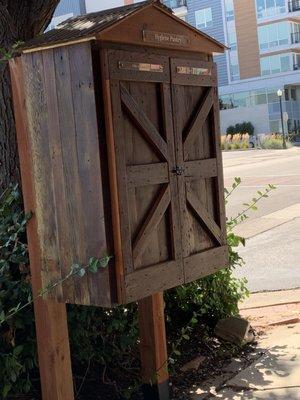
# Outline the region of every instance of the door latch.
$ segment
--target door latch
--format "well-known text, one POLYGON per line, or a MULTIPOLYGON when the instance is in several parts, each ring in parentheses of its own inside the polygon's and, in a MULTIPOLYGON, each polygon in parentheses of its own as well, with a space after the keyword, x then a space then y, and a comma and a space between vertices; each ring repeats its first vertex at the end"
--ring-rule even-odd
POLYGON ((173 168, 172 171, 174 173, 177 175, 179 175, 179 176, 184 174, 185 170, 184 167, 180 166, 177 166, 173 168))

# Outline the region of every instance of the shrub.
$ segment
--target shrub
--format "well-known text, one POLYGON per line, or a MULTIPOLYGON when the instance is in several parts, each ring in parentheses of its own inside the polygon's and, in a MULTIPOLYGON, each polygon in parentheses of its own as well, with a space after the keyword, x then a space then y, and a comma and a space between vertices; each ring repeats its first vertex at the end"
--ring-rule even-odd
POLYGON ((237 135, 232 136, 234 137, 225 136, 221 136, 221 149, 224 150, 228 150, 245 149, 249 148, 249 135, 247 134, 241 134, 237 135))
POLYGON ((235 135, 242 135, 247 134, 251 137, 254 133, 254 127, 252 123, 250 122, 243 122, 241 123, 237 123, 235 126, 231 125, 227 128, 226 133, 227 137, 229 134, 232 138, 235 135))
MULTIPOLYGON (((280 134, 269 134, 271 135, 266 135, 261 141, 261 147, 264 149, 283 149, 283 142, 282 135, 280 134)), ((292 144, 288 141, 286 141, 287 148, 292 147, 292 144)))
MULTIPOLYGON (((83 376, 79 382, 81 388, 86 377, 99 381, 99 376, 112 387, 122 392, 123 396, 130 398, 132 391, 136 390, 139 384, 139 361, 137 311, 135 303, 129 305, 108 309, 68 305, 68 318, 71 349, 75 375, 83 376)), ((238 313, 238 302, 248 295, 245 280, 233 278, 233 270, 244 263, 235 248, 245 241, 233 233, 231 228, 245 217, 243 213, 228 221, 228 241, 230 252, 230 267, 197 281, 165 292, 167 331, 172 340, 169 345, 172 350, 173 338, 182 337, 190 321, 196 322, 200 319, 213 323, 220 318, 238 313)), ((25 238, 25 227, 28 217, 23 214, 20 194, 15 186, 4 192, 0 199, 0 315, 15 307, 20 303, 24 304, 31 295, 29 280, 27 249, 25 238)), ((5 399, 8 394, 17 394, 29 392, 38 375, 36 360, 36 345, 34 331, 34 317, 32 307, 28 307, 0 327, 0 397, 5 399)), ((226 192, 226 200, 241 181, 236 178, 231 190, 226 192)), ((255 208, 256 200, 247 209, 255 208)), ((188 336, 184 335, 187 341, 188 336)))
MULTIPOLYGON (((29 283, 28 261, 25 228, 27 218, 22 210, 22 204, 20 195, 17 187, 10 187, 0 197, 0 314, 5 314, 11 309, 18 306, 19 303, 24 304, 31 295, 29 283)), ((25 393, 29 391, 31 387, 30 373, 36 372, 36 355, 33 311, 30 307, 17 314, 15 318, 0 326, 0 398, 5 398, 8 393, 25 393)))
POLYGON ((226 132, 226 136, 231 136, 232 138, 235 133, 236 133, 235 128, 233 125, 231 125, 227 128, 226 132))

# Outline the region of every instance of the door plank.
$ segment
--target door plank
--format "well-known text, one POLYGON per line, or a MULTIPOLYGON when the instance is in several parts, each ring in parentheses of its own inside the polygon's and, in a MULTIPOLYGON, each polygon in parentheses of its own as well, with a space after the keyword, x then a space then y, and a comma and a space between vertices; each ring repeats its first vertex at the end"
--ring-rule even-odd
POLYGON ((228 247, 229 246, 225 245, 220 247, 208 250, 198 254, 192 255, 184 259, 185 275, 185 283, 188 283, 200 278, 208 275, 213 273, 217 271, 223 267, 225 268, 228 264, 228 247))
POLYGON ((189 204, 198 217, 200 218, 207 228, 220 244, 223 244, 223 236, 219 227, 212 219, 207 212, 204 205, 201 203, 199 201, 191 191, 187 191, 187 200, 189 204))
POLYGON ((124 85, 120 84, 120 89, 121 99, 128 112, 138 126, 141 131, 146 138, 164 158, 164 159, 168 160, 168 150, 166 142, 164 140, 155 127, 143 111, 138 105, 134 98, 130 94, 124 85))
POLYGON ((167 183, 169 182, 169 178, 168 163, 156 163, 158 164, 153 164, 133 166, 127 166, 127 183, 129 189, 135 187, 167 183))
POLYGON ((223 166, 221 148, 220 122, 219 101, 218 90, 219 89, 215 88, 213 98, 213 130, 214 146, 214 150, 216 155, 217 169, 217 178, 215 183, 217 186, 218 201, 217 204, 221 230, 224 236, 226 235, 226 217, 225 204, 224 189, 223 166))
POLYGON ((185 160, 188 153, 189 146, 192 146, 196 136, 202 128, 203 125, 213 105, 213 88, 209 88, 200 105, 199 106, 197 111, 187 131, 184 142, 184 146, 185 160))
POLYGON ((140 230, 133 246, 133 257, 134 263, 141 254, 149 242, 150 237, 152 232, 156 228, 164 214, 171 200, 170 188, 168 184, 160 193, 149 212, 147 217, 140 230))
POLYGON ((170 241, 172 248, 172 256, 176 261, 182 257, 181 236, 180 211, 179 205, 177 176, 172 172, 173 168, 176 164, 174 134, 172 101, 171 98, 171 89, 170 84, 165 83, 161 85, 162 108, 164 111, 164 120, 163 120, 165 136, 167 141, 169 152, 169 162, 168 164, 170 180, 170 185, 171 203, 169 216, 170 234, 170 241))
POLYGON ((162 291, 184 284, 184 277, 182 265, 182 259, 175 261, 170 261, 163 263, 152 265, 145 268, 139 269, 130 274, 126 275, 125 279, 126 293, 126 302, 132 302, 148 296, 158 291, 162 291))
POLYGON ((212 159, 189 161, 188 161, 184 163, 185 175, 186 180, 192 179, 217 177, 217 164, 216 159, 212 158, 212 159))

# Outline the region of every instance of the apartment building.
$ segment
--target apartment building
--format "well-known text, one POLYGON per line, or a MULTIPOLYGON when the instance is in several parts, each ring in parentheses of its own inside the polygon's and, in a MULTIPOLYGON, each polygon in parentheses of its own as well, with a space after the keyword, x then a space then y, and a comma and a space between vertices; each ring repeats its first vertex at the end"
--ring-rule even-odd
MULTIPOLYGON (((224 134, 228 126, 238 122, 251 121, 257 134, 281 131, 281 120, 279 102, 277 94, 278 88, 283 91, 283 109, 288 115, 288 119, 285 123, 286 130, 300 132, 300 0, 164 0, 165 4, 174 10, 175 14, 189 23, 227 45, 230 49, 225 54, 214 57, 218 67, 221 114, 221 129, 224 134)), ((91 12, 136 2, 141 0, 62 0, 55 13, 51 27, 71 16, 86 12, 91 12)))
POLYGON ((272 132, 282 132, 279 99, 277 93, 278 89, 283 90, 283 111, 288 114, 288 119, 285 123, 285 130, 300 132, 300 0, 166 0, 165 3, 172 7, 176 14, 179 9, 181 16, 194 26, 227 45, 230 49, 223 55, 214 57, 218 67, 221 114, 221 130, 224 134, 228 126, 238 122, 251 121, 254 125, 256 134, 272 132))

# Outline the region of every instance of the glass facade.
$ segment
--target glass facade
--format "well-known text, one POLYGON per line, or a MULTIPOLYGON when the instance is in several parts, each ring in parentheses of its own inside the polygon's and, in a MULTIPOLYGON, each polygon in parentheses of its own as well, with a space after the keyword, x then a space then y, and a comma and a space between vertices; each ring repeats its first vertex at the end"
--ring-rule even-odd
POLYGON ((225 4, 226 20, 229 21, 233 21, 235 19, 234 14, 234 7, 233 0, 225 0, 225 4))
POLYGON ((286 7, 285 0, 256 0, 256 6, 257 18, 259 19, 277 15, 282 13, 286 13, 286 7))
POLYGON ((271 56, 265 57, 261 57, 260 61, 261 71, 261 75, 264 76, 280 73, 287 72, 292 70, 291 53, 281 53, 283 54, 279 54, 271 56))
POLYGON ((195 11, 195 15, 196 25, 197 29, 201 29, 211 27, 213 26, 212 8, 204 8, 206 9, 202 9, 195 11))
POLYGON ((237 51, 230 51, 229 54, 230 68, 231 80, 234 81, 239 80, 240 78, 239 69, 238 56, 237 51))
POLYGON ((290 40, 291 28, 291 24, 288 22, 279 22, 281 23, 276 23, 262 26, 258 27, 258 31, 259 45, 261 50, 267 50, 276 47, 289 44, 290 40))
MULTIPOLYGON (((279 103, 279 99, 277 93, 278 88, 271 89, 265 89, 249 91, 239 92, 233 94, 229 94, 220 96, 221 109, 229 109, 245 107, 254 106, 265 104, 276 104, 276 105, 273 111, 276 112, 279 110, 279 103)), ((293 88, 290 89, 289 100, 292 101, 297 101, 296 90, 293 88)))

